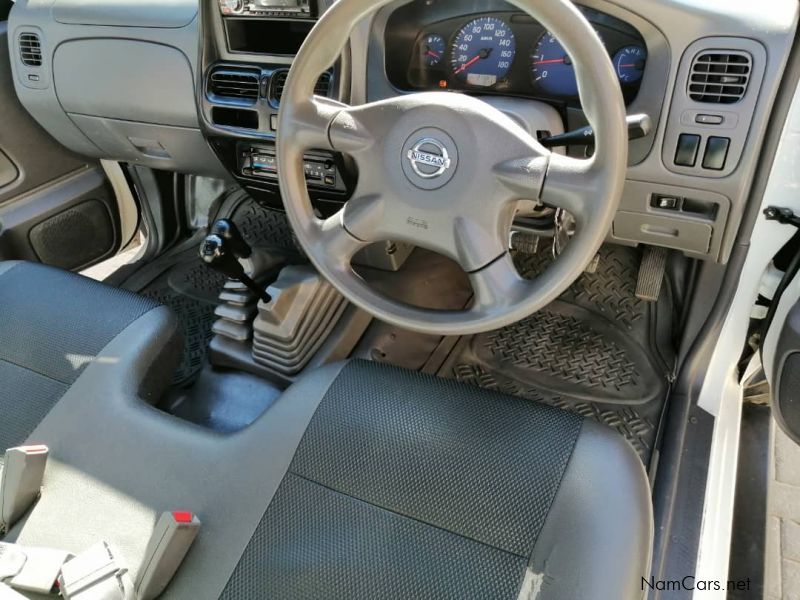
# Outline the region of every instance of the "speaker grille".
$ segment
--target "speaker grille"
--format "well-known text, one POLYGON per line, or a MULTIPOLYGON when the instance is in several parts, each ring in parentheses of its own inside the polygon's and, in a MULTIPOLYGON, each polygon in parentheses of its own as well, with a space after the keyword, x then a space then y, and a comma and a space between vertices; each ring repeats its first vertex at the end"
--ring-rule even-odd
POLYGON ((114 250, 115 236, 113 224, 108 209, 98 200, 87 200, 49 218, 33 227, 29 234, 30 243, 41 262, 64 269, 71 270, 87 266, 105 257, 114 250))

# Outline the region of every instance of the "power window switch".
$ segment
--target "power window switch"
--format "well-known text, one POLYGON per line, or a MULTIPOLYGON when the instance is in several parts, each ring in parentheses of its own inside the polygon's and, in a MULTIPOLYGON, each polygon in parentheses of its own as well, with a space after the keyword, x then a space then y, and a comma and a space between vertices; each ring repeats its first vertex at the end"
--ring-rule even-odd
POLYGON ((696 163, 701 139, 700 135, 688 134, 681 134, 679 137, 676 153, 674 161, 677 166, 694 167, 696 163))
POLYGON ((722 137, 709 137, 706 147, 702 165, 704 169, 715 170, 724 170, 727 159, 730 143, 730 139, 722 137))

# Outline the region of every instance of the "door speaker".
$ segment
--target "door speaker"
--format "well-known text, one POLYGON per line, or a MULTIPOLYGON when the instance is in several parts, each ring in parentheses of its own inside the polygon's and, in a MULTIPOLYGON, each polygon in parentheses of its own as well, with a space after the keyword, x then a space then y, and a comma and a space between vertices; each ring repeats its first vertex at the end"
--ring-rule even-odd
POLYGON ((104 258, 115 249, 115 228, 110 213, 104 204, 98 200, 92 199, 83 202, 50 217, 31 228, 29 235, 31 245, 41 262, 68 270, 73 270, 87 266, 104 258))

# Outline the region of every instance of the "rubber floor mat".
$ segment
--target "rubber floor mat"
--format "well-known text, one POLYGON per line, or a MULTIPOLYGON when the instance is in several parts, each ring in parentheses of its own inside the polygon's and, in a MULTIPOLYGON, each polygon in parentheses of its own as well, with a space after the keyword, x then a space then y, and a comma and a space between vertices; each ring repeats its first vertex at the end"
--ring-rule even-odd
MULTIPOLYGON (((140 291, 141 294, 152 298, 170 308, 177 317, 181 325, 184 342, 183 354, 180 364, 173 375, 172 386, 182 386, 193 382, 206 363, 207 349, 212 337, 211 329, 215 319, 214 312, 216 308, 216 303, 197 298, 194 294, 187 294, 187 288, 177 289, 172 283, 173 273, 169 271, 160 276, 144 289, 140 291)), ((199 260, 193 258, 186 262, 175 265, 173 269, 180 272, 190 271, 201 264, 199 260)), ((196 290, 201 293, 208 292, 213 278, 209 278, 203 282, 206 287, 196 290)), ((221 276, 217 278, 219 291, 221 290, 225 280, 221 276)), ((186 281, 180 282, 186 286, 186 281)))
MULTIPOLYGON (((640 255, 637 249, 606 245, 601 251, 596 272, 583 274, 559 300, 524 320, 499 330, 461 339, 440 370, 440 375, 543 402, 576 412, 618 430, 631 444, 646 464, 650 459, 674 361, 670 336, 672 312, 671 294, 666 284, 657 304, 636 299, 635 293, 640 255)), ((533 278, 544 271, 552 260, 546 253, 534 255, 520 254, 515 256, 518 270, 525 278, 533 278)))
MULTIPOLYGON (((194 382, 206 364, 208 347, 213 336, 212 327, 216 319, 214 312, 219 303, 218 298, 226 280, 224 276, 208 268, 197 256, 202 234, 198 234, 196 240, 188 242, 180 249, 144 268, 155 270, 145 286, 124 286, 156 300, 172 309, 181 323, 184 339, 184 349, 181 363, 174 374, 172 384, 177 387, 184 387, 194 382)), ((246 194, 237 193, 225 200, 217 218, 231 218, 237 225, 248 243, 253 247, 271 250, 276 249, 290 253, 297 252, 288 222, 283 214, 263 208, 246 194)), ((130 279, 142 280, 141 272, 130 279)))

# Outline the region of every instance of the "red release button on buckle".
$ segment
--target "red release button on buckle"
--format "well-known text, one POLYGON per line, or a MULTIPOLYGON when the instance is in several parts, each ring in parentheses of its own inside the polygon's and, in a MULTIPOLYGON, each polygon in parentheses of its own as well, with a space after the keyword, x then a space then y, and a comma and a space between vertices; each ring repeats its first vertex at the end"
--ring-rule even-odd
POLYGON ((181 524, 185 524, 192 523, 194 516, 192 512, 186 511, 173 511, 172 514, 173 518, 177 523, 181 524))

